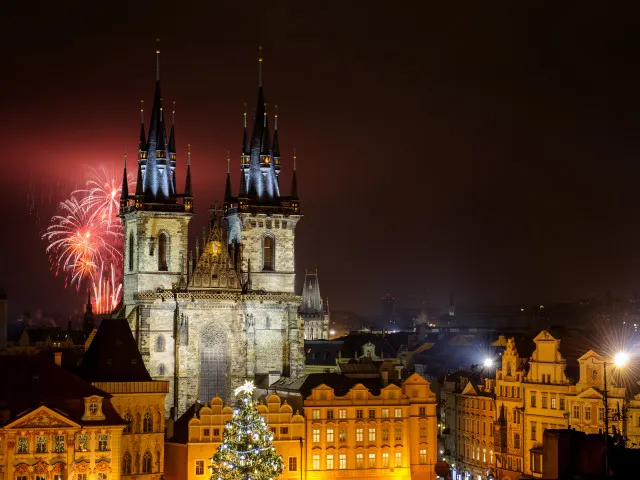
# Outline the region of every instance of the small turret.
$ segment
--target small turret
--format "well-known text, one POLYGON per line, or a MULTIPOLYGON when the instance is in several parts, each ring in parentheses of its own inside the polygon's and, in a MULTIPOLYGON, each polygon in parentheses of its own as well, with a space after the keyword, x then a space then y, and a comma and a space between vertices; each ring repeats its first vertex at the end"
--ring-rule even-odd
POLYGON ((279 145, 278 122, 278 107, 279 106, 275 105, 274 134, 272 148, 273 165, 276 175, 279 175, 281 166, 280 165, 280 150, 279 145))
POLYGON ((91 291, 92 290, 88 289, 88 298, 85 313, 83 319, 83 331, 85 338, 90 334, 93 330, 95 326, 92 309, 91 298, 91 291))
POLYGON ((193 201, 192 188, 190 167, 191 159, 191 153, 190 144, 188 144, 187 164, 187 168, 185 184, 184 199, 185 211, 192 213, 193 211, 193 201))
POLYGON ((124 157, 124 166, 122 184, 121 188, 120 205, 121 209, 125 209, 128 205, 129 195, 128 189, 127 166, 127 155, 125 152, 124 157))
POLYGON ((230 174, 230 153, 231 152, 227 151, 227 172, 225 190, 224 198, 225 206, 224 208, 226 209, 232 201, 232 192, 230 174))

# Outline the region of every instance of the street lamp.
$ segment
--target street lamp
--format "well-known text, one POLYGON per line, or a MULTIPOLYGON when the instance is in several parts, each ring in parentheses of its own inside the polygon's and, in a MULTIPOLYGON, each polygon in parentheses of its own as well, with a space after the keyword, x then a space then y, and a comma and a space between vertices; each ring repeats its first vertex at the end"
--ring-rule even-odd
POLYGON ((493 367, 494 361, 490 358, 488 357, 484 359, 483 364, 485 368, 489 368, 493 367))
MULTIPOLYGON (((604 370, 603 374, 604 384, 604 392, 603 396, 604 410, 605 434, 605 442, 604 446, 605 454, 605 470, 604 474, 605 478, 608 478, 609 471, 608 460, 609 420, 608 397, 607 372, 607 362, 603 361, 604 370)), ((629 361, 629 353, 622 351, 615 354, 613 362, 616 367, 621 368, 629 361)))

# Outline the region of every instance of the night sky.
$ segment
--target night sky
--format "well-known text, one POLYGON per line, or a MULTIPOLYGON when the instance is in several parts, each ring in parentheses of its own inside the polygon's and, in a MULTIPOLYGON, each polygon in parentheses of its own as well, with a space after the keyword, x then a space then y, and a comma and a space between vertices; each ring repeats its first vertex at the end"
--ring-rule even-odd
POLYGON ((621 296, 640 291, 640 189, 640 69, 639 12, 606 2, 538 2, 534 8, 521 2, 314 2, 163 2, 9 2, 1 7, 0 56, 3 233, 0 237, 0 282, 9 294, 11 315, 79 311, 85 300, 51 275, 40 235, 56 203, 81 180, 87 165, 107 164, 120 176, 123 152, 135 158, 139 129, 139 100, 144 99, 149 113, 154 87, 156 37, 161 38, 164 105, 177 100, 178 185, 183 185, 187 143, 192 143, 195 204, 200 215, 192 222, 192 233, 201 231, 208 205, 223 197, 226 151, 231 150, 233 186, 237 195, 243 102, 253 111, 257 92, 257 45, 264 45, 264 84, 267 103, 279 105, 283 193, 289 193, 293 148, 297 148, 299 191, 304 217, 297 229, 297 271, 319 268, 322 292, 334 308, 377 314, 383 293, 394 293, 400 306, 444 306, 453 290, 459 303, 525 303, 572 300, 611 291, 621 296), (35 192, 35 211, 28 209, 28 191, 35 192))

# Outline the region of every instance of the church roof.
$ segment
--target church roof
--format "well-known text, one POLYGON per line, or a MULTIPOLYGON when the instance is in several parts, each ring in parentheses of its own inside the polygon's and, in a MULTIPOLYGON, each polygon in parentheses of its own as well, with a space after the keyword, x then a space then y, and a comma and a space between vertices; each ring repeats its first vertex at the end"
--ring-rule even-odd
POLYGON ((52 360, 38 356, 0 356, 0 369, 3 373, 3 384, 12 388, 0 388, 0 410, 8 411, 9 415, 0 424, 10 423, 27 412, 35 409, 43 405, 62 413, 71 420, 79 424, 91 423, 93 425, 120 425, 125 423, 110 402, 111 395, 93 386, 55 364, 52 360), (96 421, 86 422, 81 419, 84 413, 84 398, 96 395, 103 398, 103 412, 106 419, 96 421))
MULTIPOLYGON (((320 385, 324 384, 333 389, 336 396, 344 396, 352 388, 357 384, 361 384, 369 390, 374 395, 379 395, 381 390, 384 386, 381 378, 353 378, 337 373, 318 373, 316 374, 309 374, 300 388, 300 392, 304 399, 309 397, 313 389, 320 385)), ((395 384, 395 382, 389 381, 389 384, 395 384)))
POLYGON ((317 272, 314 273, 306 272, 303 288, 302 297, 302 302, 299 311, 302 315, 319 315, 324 313, 323 308, 323 304, 320 291, 318 276, 317 272))
POLYGON ((151 377, 147 371, 127 321, 121 318, 109 318, 102 321, 92 342, 79 364, 75 372, 87 382, 124 382, 151 381, 151 377))

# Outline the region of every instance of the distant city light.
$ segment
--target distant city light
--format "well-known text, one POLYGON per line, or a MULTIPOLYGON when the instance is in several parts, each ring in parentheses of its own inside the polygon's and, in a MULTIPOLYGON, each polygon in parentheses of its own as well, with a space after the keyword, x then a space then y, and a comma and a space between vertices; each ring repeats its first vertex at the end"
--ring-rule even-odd
POLYGON ((614 359, 614 363, 617 367, 621 367, 625 365, 629 360, 629 354, 626 352, 620 352, 615 355, 614 359))
POLYGON ((492 367, 494 362, 493 361, 491 358, 485 358, 483 364, 485 368, 490 368, 492 367))
POLYGON ((335 335, 336 331, 335 333, 335 329, 334 331, 333 329, 329 331, 330 336, 331 335, 335 335))

